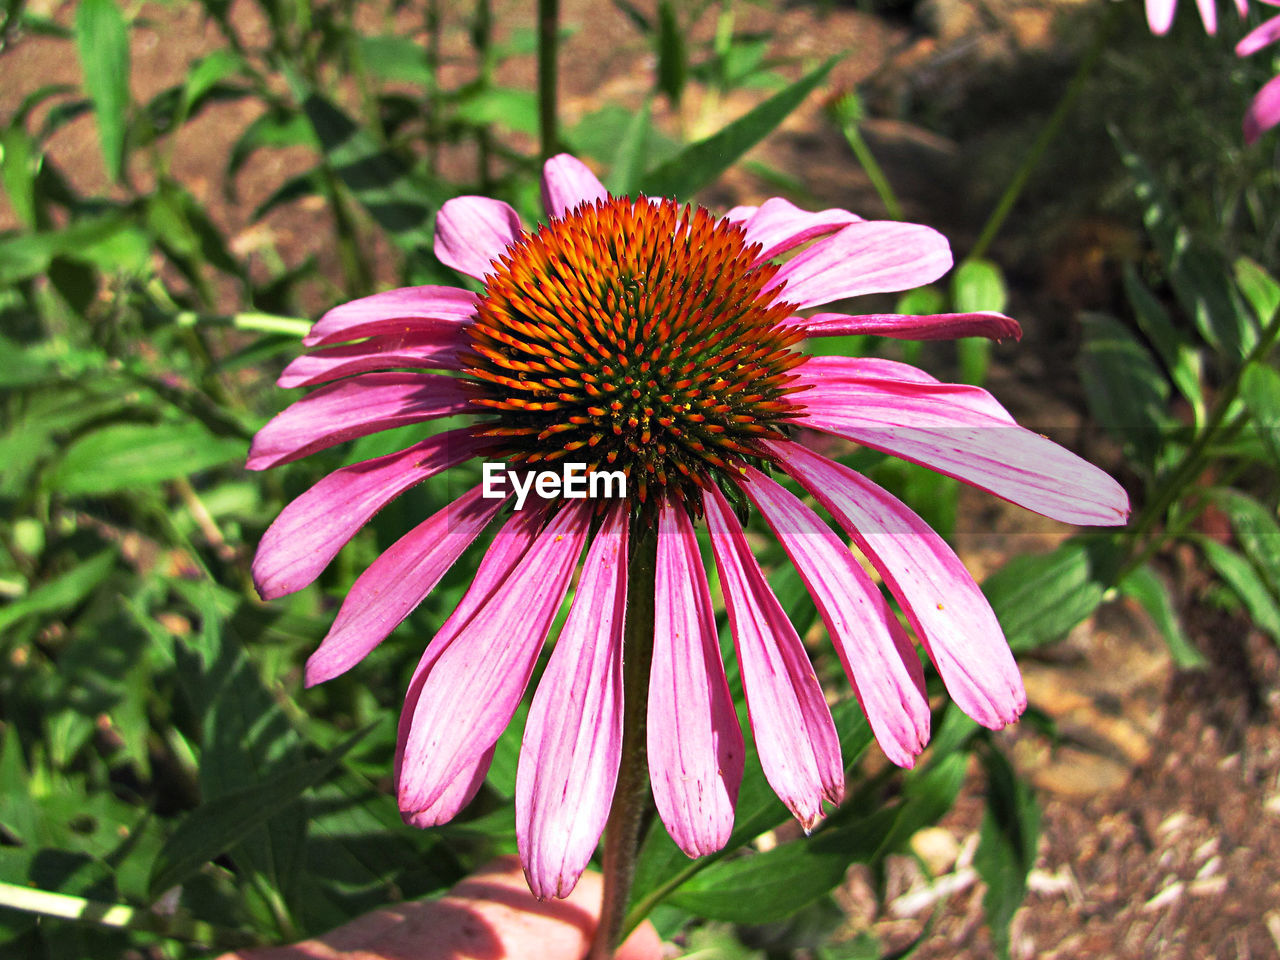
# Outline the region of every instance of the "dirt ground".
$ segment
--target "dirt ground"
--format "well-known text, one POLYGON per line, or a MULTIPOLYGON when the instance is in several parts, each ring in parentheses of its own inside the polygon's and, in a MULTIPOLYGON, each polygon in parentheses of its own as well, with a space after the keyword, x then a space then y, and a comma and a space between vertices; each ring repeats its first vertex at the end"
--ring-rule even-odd
MULTIPOLYGON (((1016 958, 1259 958, 1280 956, 1280 658, 1257 629, 1209 604, 1210 582, 1187 554, 1163 558, 1192 642, 1208 657, 1209 668, 1176 671, 1153 627, 1135 607, 1115 600, 1058 645, 1021 659, 1032 705, 1055 719, 1061 738, 1053 743, 1025 724, 1001 735, 1016 763, 1038 786, 1043 807, 1042 848, 1026 905, 1014 919, 1013 954, 1016 958)), ((741 5, 739 24, 770 29, 778 56, 811 60, 841 53, 831 90, 869 81, 873 104, 909 97, 961 102, 964 85, 992 67, 1030 58, 1053 63, 1050 28, 1055 10, 1039 3, 924 0, 913 10, 871 16, 839 4, 784 4, 776 22, 755 6, 741 5)), ((1105 443, 1082 427, 1079 391, 1064 357, 1075 311, 1107 299, 1110 254, 1133 238, 1126 224, 1070 222, 1050 234, 1019 232, 1016 220, 994 252, 1013 280, 1011 310, 1028 331, 1022 345, 1000 347, 989 386, 1017 416, 1108 467, 1123 470, 1105 443)), ((908 945, 931 919, 935 926, 915 958, 961 960, 992 955, 981 909, 982 885, 971 865, 981 811, 982 775, 976 770, 958 806, 942 825, 915 838, 916 852, 936 879, 927 883, 917 861, 903 857, 891 866, 887 905, 878 909, 866 875, 855 867, 840 894, 851 935, 869 929, 891 947, 908 945)), ((237 178, 235 200, 225 194, 226 147, 254 117, 257 108, 247 101, 213 106, 179 134, 173 171, 246 253, 273 244, 290 267, 315 255, 325 275, 338 275, 322 205, 304 200, 251 224, 248 213, 307 160, 298 150, 265 151, 237 178)), ((953 141, 898 121, 872 120, 867 133, 913 220, 938 226, 962 253, 998 185, 984 187, 971 177, 977 144, 953 141)), ((568 126, 606 101, 637 107, 651 84, 654 62, 644 40, 615 8, 585 0, 562 0, 562 21, 575 29, 563 48, 562 97, 568 126)), ((750 158, 799 179, 814 205, 837 205, 874 217, 881 206, 816 96, 750 158)), ((133 94, 144 99, 180 79, 191 62, 217 45, 217 36, 192 3, 142 5, 146 25, 134 31, 133 94)), ((969 522, 958 543, 966 562, 980 576, 1030 544, 1050 547, 1070 531, 974 495, 963 503, 969 522)), ((45 83, 78 83, 78 69, 65 42, 31 36, 0 53, 0 116, 10 115, 25 94, 45 83)), ((69 124, 51 145, 58 164, 80 191, 101 191, 105 184, 90 117, 69 124)), ((760 99, 758 91, 713 100, 690 93, 680 121, 689 135, 714 128, 760 99)), ((758 201, 777 189, 742 164, 702 197, 711 206, 758 201)), ((264 32, 258 7, 240 0, 232 8, 250 46, 264 32)), ((449 13, 444 38, 445 55, 466 55, 466 23, 449 13)), ((504 29, 527 23, 529 4, 498 2, 494 14, 504 29)), ((531 56, 503 64, 502 83, 533 84, 531 56)), ((66 20, 72 5, 45 2, 44 11, 66 20)), ((410 35, 420 21, 407 9, 396 22, 410 35)), ((365 7, 372 28, 390 23, 376 7, 365 7)), ((708 17, 693 34, 694 45, 713 28, 708 17)), ((13 223, 0 200, 0 228, 13 223)))

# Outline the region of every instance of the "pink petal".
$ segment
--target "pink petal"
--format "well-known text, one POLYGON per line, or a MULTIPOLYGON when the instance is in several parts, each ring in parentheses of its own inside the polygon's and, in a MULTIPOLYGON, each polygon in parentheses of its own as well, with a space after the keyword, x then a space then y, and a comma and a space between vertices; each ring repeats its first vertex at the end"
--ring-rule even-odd
POLYGON ((444 375, 410 372, 367 373, 322 387, 289 406, 264 426, 253 439, 246 465, 250 470, 261 470, 292 461, 343 442, 383 430, 461 413, 472 409, 465 381, 444 375))
MULTIPOLYGON (((412 725, 412 720, 427 676, 435 663, 478 609, 484 605, 517 564, 535 538, 545 516, 545 510, 540 506, 513 514, 496 535, 481 559, 471 583, 455 609, 429 643, 412 675, 398 723, 394 778, 399 782, 403 756, 412 725)), ((402 817, 412 825, 425 828, 449 821, 474 797, 489 768, 493 752, 492 747, 469 766, 464 766, 448 787, 430 804, 416 810, 402 809, 402 817)))
POLYGON ((890 221, 862 221, 845 227, 836 234, 813 245, 783 265, 766 289, 775 289, 786 283, 777 295, 799 309, 866 294, 905 290, 932 282, 951 269, 952 257, 947 240, 935 230, 920 225, 890 221))
POLYGON ((765 261, 817 237, 830 234, 849 224, 862 221, 860 217, 842 209, 830 209, 817 212, 804 211, 783 198, 771 198, 758 208, 735 208, 724 219, 735 222, 734 214, 747 210, 752 212, 740 221, 745 230, 745 241, 748 245, 758 243, 763 247, 757 260, 765 261))
POLYGON ((454 370, 460 369, 459 355, 469 347, 469 339, 461 332, 466 328, 452 325, 447 331, 379 336, 358 343, 341 345, 304 354, 291 361, 277 381, 277 385, 284 388, 310 386, 355 374, 403 367, 454 370))
POLYGON ((590 524, 590 506, 583 501, 564 507, 540 534, 515 567, 462 628, 427 673, 416 704, 401 764, 398 792, 401 810, 422 809, 434 804, 447 785, 495 743, 513 715, 534 668, 537 657, 569 585, 590 524))
MULTIPOLYGON (((830 391, 836 391, 845 387, 872 388, 882 385, 892 390, 896 383, 904 382, 928 385, 932 394, 946 397, 948 402, 1009 425, 1016 425, 1015 419, 991 394, 980 388, 968 385, 942 383, 925 371, 905 363, 876 358, 863 358, 836 356, 816 356, 809 359, 797 370, 799 383, 819 385, 830 391)), ((803 403, 806 398, 799 395, 798 400, 803 403)))
POLYGON ((609 193, 587 166, 571 154, 560 154, 547 160, 544 166, 542 189, 544 208, 551 218, 562 218, 581 204, 607 199, 609 193))
POLYGON ((1280 39, 1280 15, 1263 23, 1245 36, 1237 45, 1235 51, 1238 56, 1242 57, 1251 55, 1280 39))
MULTIPOLYGON (((1119 525, 1126 521, 1129 508, 1127 494, 1110 476, 1052 441, 993 414, 994 398, 973 387, 958 390, 959 385, 849 379, 844 382, 819 382, 799 396, 806 413, 795 423, 841 436, 951 476, 1051 518, 1074 524, 1119 525)), ((802 367, 798 382, 807 382, 802 367)))
POLYGON ((926 523, 897 498, 854 471, 790 442, 768 443, 784 467, 833 516, 880 573, 904 611, 917 637, 921 640, 955 701, 968 715, 995 730, 1016 719, 1027 706, 1019 672, 990 605, 954 552, 926 523))
POLYGON ((1249 144, 1256 142, 1264 132, 1280 123, 1280 76, 1277 76, 1263 86, 1253 100, 1246 114, 1243 125, 1245 142, 1249 144))
POLYGON ((1217 26, 1217 20, 1215 0, 1196 0, 1198 10, 1206 31, 1210 35, 1216 34, 1217 26))
POLYGON ((461 770, 458 774, 430 805, 415 811, 402 811, 402 818, 408 825, 423 829, 433 827, 449 821, 472 801, 485 781, 496 748, 490 746, 478 759, 461 770))
POLYGON ((691 858, 719 850, 729 840, 744 761, 744 744, 725 677, 706 577, 693 528, 683 507, 666 500, 659 511, 653 657, 647 706, 648 757, 652 791, 658 812, 672 839, 691 858))
POLYGON ((438 259, 447 266, 479 280, 494 272, 492 264, 500 259, 520 238, 523 232, 519 216, 511 206, 499 200, 478 196, 462 196, 447 201, 441 208, 437 216, 434 251, 438 259))
POLYGON ((821 687, 800 639, 762 573, 730 507, 716 486, 707 487, 704 497, 707 521, 739 663, 757 749, 767 781, 807 831, 821 818, 823 797, 838 805, 844 794, 844 773, 838 736, 821 687))
POLYGON ((306 663, 306 682, 309 687, 332 678, 359 662, 416 608, 502 506, 503 500, 481 498, 482 489, 479 485, 414 528, 379 556, 354 583, 325 639, 306 663))
POLYGON ((541 899, 551 895, 562 899, 572 891, 597 845, 608 817, 619 768, 623 730, 622 643, 627 590, 627 540, 629 517, 625 504, 612 508, 587 553, 571 610, 534 696, 526 726, 516 781, 516 833, 520 856, 532 893, 541 899))
POLYGON ((399 452, 344 467, 323 478, 282 510, 260 540, 253 566, 254 583, 263 599, 273 599, 300 590, 312 582, 356 532, 387 503, 424 479, 471 459, 487 445, 475 438, 472 431, 466 428, 434 436, 399 452))
POLYGON ((316 323, 302 341, 307 347, 360 339, 374 335, 441 332, 445 333, 474 317, 478 296, 460 288, 430 285, 395 289, 365 297, 331 309, 316 323))
POLYGON ((929 315, 925 316, 890 314, 853 316, 836 313, 824 313, 809 317, 792 317, 787 320, 789 326, 802 326, 809 337, 837 336, 862 334, 913 340, 948 340, 963 337, 981 336, 998 341, 1008 339, 1019 340, 1023 334, 1017 321, 998 313, 979 312, 975 313, 929 315))
POLYGON ((910 768, 928 740, 930 720, 922 669, 901 626, 885 599, 841 540, 801 501, 759 471, 749 467, 738 482, 772 528, 806 584, 828 629, 844 668, 877 739, 888 758, 897 765, 910 768))
POLYGON ((1159 35, 1167 33, 1171 26, 1176 9, 1177 0, 1145 0, 1145 10, 1149 27, 1152 33, 1159 35))

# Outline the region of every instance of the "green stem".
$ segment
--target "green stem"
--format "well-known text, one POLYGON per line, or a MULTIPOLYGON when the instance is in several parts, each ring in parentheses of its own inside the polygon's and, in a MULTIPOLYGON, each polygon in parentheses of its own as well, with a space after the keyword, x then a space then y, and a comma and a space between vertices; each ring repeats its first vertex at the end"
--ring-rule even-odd
POLYGON ((969 255, 970 260, 982 257, 994 239, 1025 187, 1030 177, 1043 158, 1073 108, 1102 52, 1108 39, 1115 16, 1116 4, 1099 22, 1091 44, 1059 102, 991 213, 969 255))
POLYGON ((604 889, 600 920, 588 960, 610 960, 621 938, 640 842, 641 828, 648 805, 646 742, 646 721, 649 673, 652 659, 656 573, 657 533, 655 524, 633 524, 624 633, 623 690, 623 737, 620 768, 606 830, 603 863, 604 889))
POLYGON ((245 331, 295 336, 302 337, 311 329, 312 323, 305 319, 252 312, 239 313, 231 315, 204 315, 191 311, 182 311, 174 316, 174 322, 180 327, 210 326, 230 327, 245 331))
POLYGON ((541 158, 545 160, 558 152, 557 77, 559 14, 559 0, 538 0, 538 97, 541 158))
POLYGON ((0 905, 35 914, 110 927, 148 932, 162 937, 205 944, 218 949, 231 949, 252 944, 254 939, 238 931, 221 928, 181 913, 171 916, 165 916, 123 904, 114 904, 7 883, 0 882, 0 905))
POLYGON ((903 209, 885 174, 865 140, 856 121, 843 123, 843 132, 861 166, 885 207, 888 214, 893 220, 901 220, 903 216, 903 209))

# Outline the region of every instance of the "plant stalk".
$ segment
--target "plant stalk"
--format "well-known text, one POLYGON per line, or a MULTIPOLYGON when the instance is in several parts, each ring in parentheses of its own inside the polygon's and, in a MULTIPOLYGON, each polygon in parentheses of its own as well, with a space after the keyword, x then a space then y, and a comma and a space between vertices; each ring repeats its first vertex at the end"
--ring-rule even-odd
POLYGON ((641 837, 641 829, 649 803, 646 748, 646 721, 649 677, 653 646, 657 540, 656 524, 633 524, 631 543, 623 648, 623 737, 620 768, 606 829, 603 863, 604 889, 599 923, 588 960, 610 960, 621 938, 641 837))
POLYGON ((557 87, 559 24, 559 0, 538 0, 538 101, 541 156, 544 161, 558 152, 558 104, 557 87))

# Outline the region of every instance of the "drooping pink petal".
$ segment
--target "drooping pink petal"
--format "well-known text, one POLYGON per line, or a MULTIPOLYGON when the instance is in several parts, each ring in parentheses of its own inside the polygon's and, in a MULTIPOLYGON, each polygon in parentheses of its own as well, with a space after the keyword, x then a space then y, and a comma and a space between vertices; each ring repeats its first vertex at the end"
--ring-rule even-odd
POLYGON ((929 736, 930 720, 922 669, 895 614, 849 550, 822 520, 793 495, 754 468, 747 468, 739 483, 771 527, 806 584, 827 627, 844 668, 879 743, 890 760, 901 767, 912 767, 929 736))
POLYGON ((462 628, 427 673, 417 701, 401 763, 398 794, 401 810, 420 810, 433 804, 449 783, 495 743, 514 714, 573 573, 590 524, 590 506, 583 501, 563 507, 539 535, 515 567, 462 628))
MULTIPOLYGON (((413 673, 399 719, 393 777, 399 782, 403 756, 422 687, 431 668, 474 614, 491 596, 517 564, 535 538, 545 516, 543 504, 513 514, 497 533, 482 557, 470 585, 455 609, 432 638, 413 673)), ((423 828, 437 825, 452 819, 474 796, 487 773, 493 754, 493 746, 469 766, 464 766, 448 787, 431 803, 419 809, 401 809, 402 817, 411 825, 423 828)))
POLYGON ((954 700, 969 716, 995 730, 1016 719, 1026 707, 1026 697, 1018 670, 990 605, 954 552, 924 521, 894 496, 854 471, 791 442, 769 442, 782 465, 836 519, 881 574, 929 654, 954 700))
POLYGON ((429 285, 389 290, 340 305, 330 310, 315 324, 301 342, 308 347, 354 340, 377 335, 416 333, 445 332, 473 318, 479 297, 469 291, 453 287, 429 285))
POLYGON ((324 386, 286 408, 263 427, 254 437, 246 464, 248 469, 261 470, 292 461, 343 442, 384 430, 462 413, 472 408, 465 381, 444 375, 413 372, 381 372, 364 374, 324 386))
POLYGON ((469 347, 469 341, 462 332, 466 327, 454 326, 447 331, 422 334, 403 334, 374 337, 364 341, 305 353, 291 361, 276 382, 282 388, 311 386, 360 373, 401 368, 460 370, 459 355, 469 347))
POLYGON ((1249 33, 1237 44, 1235 52, 1238 56, 1243 57, 1251 55, 1280 39, 1280 15, 1263 23, 1249 33))
POLYGON ((482 279, 495 271, 491 263, 498 260, 523 234, 519 216, 510 205, 502 201, 480 196, 460 196, 447 201, 437 215, 434 249, 436 256, 442 263, 476 279, 482 279))
POLYGON ((783 265, 766 289, 774 289, 785 283, 779 297, 800 309, 866 294, 906 290, 932 282, 951 269, 952 258, 947 239, 927 226, 891 221, 862 221, 849 225, 805 250, 783 265))
POLYGON ((417 607, 491 519, 505 501, 482 498, 482 486, 477 486, 414 528, 381 554, 353 584, 324 640, 306 663, 306 682, 308 687, 340 675, 368 654, 417 607))
POLYGON ((1244 119, 1243 127, 1245 143, 1254 144, 1263 133, 1280 123, 1280 74, 1262 87, 1251 103, 1244 119))
POLYGON ((1177 0, 1145 0, 1145 10, 1149 28, 1153 34, 1160 35, 1167 33, 1171 26, 1176 10, 1177 0))
POLYGON ((808 318, 796 316, 788 318, 786 322, 789 326, 801 326, 808 337, 840 336, 861 334, 913 340, 944 340, 978 336, 999 341, 1007 339, 1020 340, 1022 333, 1020 325, 1013 319, 998 313, 988 312, 924 315, 879 314, 855 316, 836 313, 823 313, 808 318))
POLYGON ((734 212, 751 211, 739 221, 745 230, 745 243, 749 245, 759 243, 763 247, 757 259, 765 261, 815 238, 833 233, 848 224, 860 222, 861 218, 847 211, 835 208, 816 212, 804 211, 783 198, 771 198, 757 208, 737 208, 724 218, 735 223, 734 212))
POLYGON ((705 574, 693 527, 683 507, 666 501, 660 509, 656 569, 654 643, 647 711, 648 757, 652 791, 659 814, 674 842, 691 858, 723 848, 732 830, 733 814, 744 766, 744 746, 720 657, 716 628, 705 574))
MULTIPOLYGON (((1117 525, 1125 523, 1129 509, 1127 493, 1110 476, 1047 438, 994 415, 986 406, 996 402, 974 392, 979 388, 955 389, 960 385, 919 383, 887 379, 876 382, 852 379, 845 381, 818 381, 796 398, 806 409, 795 423, 841 436, 956 478, 1046 516, 1072 524, 1117 525)), ((801 367, 798 382, 809 383, 801 367)))
POLYGON ((821 818, 823 797, 838 805, 844 795, 844 773, 838 736, 820 685, 800 639, 769 586, 728 503, 714 484, 703 494, 707 521, 738 659, 757 750, 767 781, 807 831, 821 818))
MULTIPOLYGON (((798 368, 798 382, 823 386, 834 391, 850 386, 872 388, 882 385, 892 388, 895 381, 929 385, 931 394, 945 399, 952 404, 1010 425, 1016 425, 1016 420, 990 393, 976 386, 942 383, 926 371, 908 364, 885 359, 832 356, 814 356, 798 368)), ((805 398, 801 395, 797 397, 802 403, 805 398)))
POLYGON ((346 466, 328 475, 290 503, 277 517, 260 540, 253 566, 254 583, 263 599, 273 599, 300 590, 312 582, 356 532, 389 501, 431 476, 471 459, 485 446, 468 428, 439 434, 396 453, 346 466))
POLYGON ((518 848, 531 891, 539 898, 568 896, 597 846, 610 810, 621 758, 623 690, 622 682, 623 622, 626 608, 628 511, 624 504, 612 508, 587 553, 571 610, 534 696, 525 729, 516 782, 516 831, 518 848))
POLYGON ((583 203, 590 203, 607 198, 609 194, 599 180, 583 162, 568 154, 559 154, 548 159, 544 165, 542 184, 542 194, 545 211, 553 218, 561 218, 583 203))
POLYGON ((1196 0, 1199 13, 1207 34, 1212 35, 1216 34, 1217 27, 1216 0, 1196 0))

